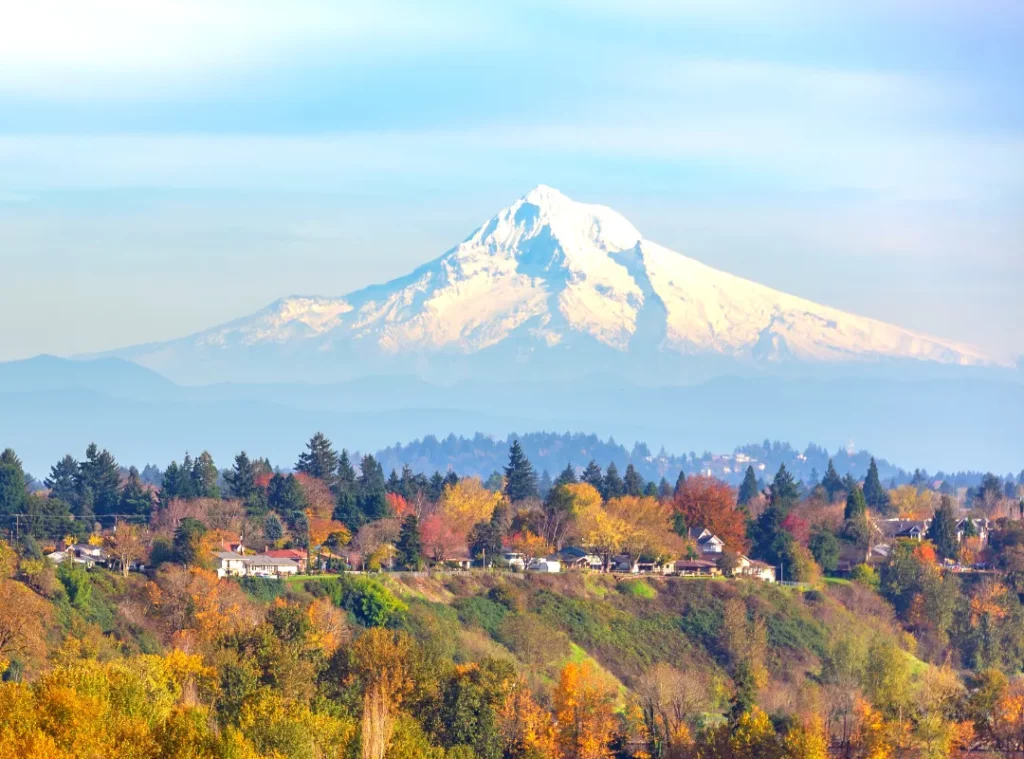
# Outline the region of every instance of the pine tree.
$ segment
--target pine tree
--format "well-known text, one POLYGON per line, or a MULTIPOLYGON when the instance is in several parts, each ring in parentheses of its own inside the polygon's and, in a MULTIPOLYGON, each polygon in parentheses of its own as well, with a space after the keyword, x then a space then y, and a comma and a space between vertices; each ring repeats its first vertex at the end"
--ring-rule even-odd
POLYGON ((776 474, 770 489, 770 502, 772 506, 777 508, 784 517, 799 498, 799 490, 794 479, 783 463, 776 474))
POLYGON ((610 462, 607 468, 604 479, 602 494, 605 500, 622 497, 625 493, 625 486, 619 474, 616 466, 614 462, 610 462))
POLYGON ((217 483, 219 473, 210 452, 204 451, 195 460, 192 466, 191 473, 192 488, 196 496, 202 498, 220 498, 220 492, 217 483))
POLYGON ((139 472, 133 465, 129 470, 129 475, 121 493, 118 511, 121 514, 149 517, 152 509, 152 497, 150 491, 142 483, 139 472))
POLYGON ((756 475, 752 466, 748 465, 744 478, 739 488, 737 502, 741 506, 747 506, 757 497, 758 491, 758 487, 756 475))
POLYGON ((670 499, 673 495, 673 489, 671 485, 664 476, 662 477, 658 486, 658 496, 662 499, 670 499))
POLYGON ((646 482, 643 492, 643 496, 657 498, 659 495, 658 485, 652 481, 646 482))
POLYGON ((538 496, 537 478, 533 471, 532 465, 526 456, 518 440, 514 440, 509 452, 509 464, 504 469, 506 481, 505 493, 511 503, 538 496))
POLYGON ((844 511, 844 518, 843 537, 849 542, 862 548, 867 548, 870 537, 870 529, 867 517, 867 504, 861 488, 856 486, 848 491, 846 505, 844 511))
POLYGON ((551 492, 554 485, 550 476, 546 469, 542 471, 542 472, 538 482, 538 496, 542 499, 546 498, 549 493, 551 492))
POLYGON ((399 487, 397 491, 403 498, 410 501, 415 498, 419 490, 414 472, 408 464, 403 464, 399 487))
POLYGON ((927 533, 927 537, 933 544, 939 556, 944 559, 955 559, 959 553, 959 542, 957 538, 957 526, 952 499, 947 496, 942 496, 939 507, 935 512, 927 533))
POLYGON ((454 470, 449 470, 446 474, 443 481, 445 487, 454 486, 458 484, 460 480, 459 476, 457 474, 454 470))
POLYGON ((367 520, 372 521, 385 517, 388 512, 386 493, 386 483, 381 466, 371 454, 366 454, 360 462, 360 474, 357 481, 356 494, 356 505, 358 509, 367 520))
POLYGON ((255 479, 256 475, 254 464, 244 450, 235 457, 232 470, 225 474, 225 479, 233 496, 244 501, 248 501, 256 489, 255 479))
POLYGON ((841 492, 847 489, 845 484, 838 474, 834 466, 832 459, 829 459, 827 470, 821 484, 825 491, 830 502, 835 500, 841 492))
POLYGON ((604 485, 603 473, 600 466, 592 459, 588 464, 583 473, 581 479, 582 482, 589 484, 596 489, 599 493, 603 493, 604 485))
POLYGON ((428 496, 431 501, 436 502, 440 499, 443 493, 443 489, 445 484, 444 477, 439 471, 435 471, 428 483, 428 496))
POLYGON ((870 462, 868 471, 864 486, 864 497, 868 505, 871 509, 880 513, 884 513, 888 510, 889 504, 889 497, 887 492, 880 482, 878 470, 875 460, 872 456, 870 462))
POLYGON ((820 476, 816 467, 812 467, 810 477, 807 483, 809 489, 813 491, 820 483, 820 476))
POLYGON ((681 470, 676 480, 674 488, 674 495, 678 496, 686 482, 686 477, 685 472, 681 470))
POLYGON ((422 562, 422 543, 417 515, 410 514, 403 520, 400 530, 399 538, 396 544, 396 561, 399 567, 409 570, 417 570, 422 562))
POLYGON ((333 449, 331 441, 321 432, 316 432, 307 444, 307 451, 300 454, 296 466, 296 471, 309 475, 328 482, 332 483, 339 465, 339 459, 337 454, 333 449))
POLYGON ((490 521, 477 523, 471 530, 467 539, 471 556, 474 560, 483 562, 486 566, 491 564, 496 559, 501 556, 503 532, 501 528, 501 521, 493 517, 490 521))
POLYGON ((120 497, 120 472, 114 457, 106 450, 100 451, 95 443, 91 443, 86 450, 86 460, 80 463, 78 484, 80 490, 86 488, 91 492, 94 514, 101 515, 117 513, 120 497))
POLYGON ((78 490, 76 485, 78 470, 78 463, 71 455, 65 455, 62 459, 52 466, 48 477, 44 481, 44 485, 50 490, 49 497, 66 502, 73 510, 78 501, 78 490))
POLYGON ((858 487, 854 487, 848 494, 846 504, 844 511, 844 520, 859 519, 866 516, 867 510, 867 504, 863 491, 858 487))
POLYGON ((267 490, 267 505, 269 509, 283 516, 290 522, 294 521, 297 514, 305 512, 309 505, 301 484, 295 476, 291 474, 285 475, 277 472, 270 479, 267 490))
POLYGON ((387 492, 393 494, 399 494, 401 490, 401 481, 396 470, 393 467, 386 482, 385 487, 387 492))
POLYGON ((575 484, 578 482, 575 469, 570 462, 554 481, 554 486, 557 486, 569 484, 575 484))
POLYGON ((283 537, 284 533, 282 522, 275 512, 270 512, 264 517, 263 524, 263 529, 264 537, 271 543, 275 543, 283 537))
POLYGON ((633 464, 628 463, 623 483, 625 494, 632 496, 638 496, 642 495, 644 482, 642 477, 638 474, 633 464))
POLYGON ((5 516, 22 512, 27 493, 24 472, 20 461, 11 449, 6 449, 0 458, 0 516, 5 516))

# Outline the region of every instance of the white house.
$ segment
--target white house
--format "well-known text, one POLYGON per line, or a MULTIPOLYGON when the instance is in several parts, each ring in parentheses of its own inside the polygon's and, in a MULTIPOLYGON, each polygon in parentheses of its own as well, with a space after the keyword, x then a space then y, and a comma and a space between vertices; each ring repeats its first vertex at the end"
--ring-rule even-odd
POLYGON ((527 567, 527 571, 546 573, 559 573, 561 570, 561 562, 555 558, 538 558, 531 561, 527 567))
POLYGON ((254 555, 244 555, 229 551, 214 552, 215 566, 218 577, 240 576, 278 577, 299 574, 299 564, 291 559, 274 557, 262 554, 254 555))
POLYGON ((231 551, 220 551, 214 553, 215 567, 218 577, 237 576, 244 576, 246 573, 246 568, 244 562, 244 556, 231 551))
POLYGON ((704 554, 719 554, 723 552, 725 546, 722 540, 705 528, 689 528, 688 533, 689 538, 695 541, 700 552, 704 554))
POLYGON ((507 552, 503 554, 504 561, 505 560, 510 568, 521 571, 526 568, 524 556, 520 553, 514 552, 507 552))
POLYGON ((764 562, 752 559, 744 555, 738 556, 737 566, 734 572, 735 576, 747 577, 772 583, 776 582, 776 568, 764 562))

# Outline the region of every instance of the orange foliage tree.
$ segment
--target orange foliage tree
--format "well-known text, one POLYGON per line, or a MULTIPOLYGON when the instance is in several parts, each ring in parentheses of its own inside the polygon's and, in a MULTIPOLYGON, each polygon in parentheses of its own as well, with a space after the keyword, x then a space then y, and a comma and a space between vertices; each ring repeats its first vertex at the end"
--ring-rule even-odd
POLYGON ((722 539, 728 550, 737 553, 745 553, 748 549, 744 519, 743 514, 737 509, 735 494, 727 484, 711 476, 695 476, 687 478, 675 496, 674 507, 688 527, 705 528, 722 539))
POLYGON ((616 723, 614 715, 614 693, 607 681, 597 675, 589 660, 578 663, 570 662, 563 669, 553 695, 557 742, 562 756, 568 759, 604 759, 611 756, 609 745, 615 734, 616 723))
POLYGON ((532 559, 546 555, 551 552, 552 548, 542 536, 535 534, 527 529, 507 537, 505 542, 507 547, 512 551, 522 554, 525 563, 529 563, 532 559))
POLYGON ((327 483, 320 479, 304 473, 298 473, 294 475, 299 483, 309 507, 308 511, 312 516, 322 519, 330 519, 333 513, 335 505, 335 499, 327 483))

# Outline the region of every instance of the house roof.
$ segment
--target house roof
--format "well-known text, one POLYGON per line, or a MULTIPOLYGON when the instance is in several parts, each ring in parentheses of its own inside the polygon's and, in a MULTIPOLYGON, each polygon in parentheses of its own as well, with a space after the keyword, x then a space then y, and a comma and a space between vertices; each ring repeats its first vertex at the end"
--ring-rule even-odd
POLYGON ((266 566, 298 566, 296 562, 290 559, 284 558, 277 558, 263 554, 251 556, 241 557, 243 562, 247 564, 266 566))
POLYGON ((908 534, 915 528, 919 529, 922 532, 927 530, 931 520, 885 519, 885 520, 875 520, 875 528, 885 537, 893 538, 908 534))
POLYGON ((269 556, 275 558, 284 558, 298 561, 307 559, 307 556, 305 552, 297 549, 274 549, 265 551, 263 555, 269 556))
POLYGON ((705 569, 716 568, 717 564, 713 561, 696 559, 694 560, 678 560, 673 564, 677 570, 682 569, 705 569))

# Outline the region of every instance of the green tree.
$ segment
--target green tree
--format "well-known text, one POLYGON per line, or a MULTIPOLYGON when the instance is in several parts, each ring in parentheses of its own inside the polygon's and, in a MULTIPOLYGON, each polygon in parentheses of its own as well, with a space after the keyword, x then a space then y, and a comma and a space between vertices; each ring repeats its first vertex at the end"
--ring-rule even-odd
POLYGON ((610 462, 606 470, 601 493, 605 500, 622 497, 625 493, 625 486, 619 474, 616 466, 614 462, 610 462))
POLYGON ((385 517, 388 513, 386 485, 382 467, 371 454, 367 454, 362 459, 360 465, 360 474, 357 482, 356 505, 358 510, 366 520, 373 521, 385 517))
POLYGON ((604 486, 604 482, 603 473, 600 466, 592 459, 587 465, 581 477, 582 482, 589 484, 599 492, 603 492, 604 486))
POLYGON ((206 498, 220 498, 220 492, 217 484, 218 478, 218 472, 211 454, 204 450, 195 460, 190 471, 193 491, 197 497, 206 498))
POLYGON ((681 491, 686 481, 686 477, 685 472, 681 470, 676 480, 674 488, 674 495, 678 495, 681 491))
POLYGON ((25 475, 20 462, 12 449, 6 449, 0 459, 0 516, 4 516, 22 512, 23 505, 27 492, 25 480, 25 475))
POLYGON ((415 514, 409 514, 402 522, 398 540, 396 544, 396 561, 399 567, 409 570, 418 570, 422 563, 422 543, 418 519, 415 514))
POLYGON ((174 533, 173 546, 175 560, 187 565, 201 564, 205 558, 201 553, 202 539, 206 532, 206 526, 200 521, 190 517, 183 518, 174 533))
POLYGON ((790 472, 786 468, 783 463, 776 474, 770 487, 770 506, 777 508, 784 517, 799 498, 799 489, 796 482, 790 472))
POLYGON ((70 534, 77 534, 81 531, 88 531, 89 525, 75 523, 69 505, 60 499, 54 498, 42 497, 36 494, 28 494, 23 503, 23 511, 27 515, 26 520, 28 533, 33 537, 39 540, 49 540, 58 541, 70 534))
POLYGON ((282 538, 284 533, 282 523, 277 514, 273 512, 269 512, 264 518, 263 523, 263 532, 266 539, 272 543, 275 543, 282 538))
POLYGON ((232 496, 248 502, 256 489, 256 479, 257 473, 255 465, 244 450, 235 457, 232 469, 225 474, 225 478, 232 496))
POLYGON ((864 549, 868 547, 870 536, 870 526, 868 522, 866 501, 863 492, 859 486, 854 486, 847 493, 847 501, 844 511, 844 519, 843 536, 850 543, 864 549))
POLYGON ((814 530, 811 535, 808 546, 815 560, 824 571, 832 572, 836 570, 840 554, 840 542, 836 536, 830 529, 819 525, 814 530))
POLYGON ((642 477, 638 474, 633 464, 628 463, 623 482, 625 494, 631 496, 638 496, 642 495, 644 482, 642 477))
POLYGON ((267 490, 267 505, 269 509, 283 516, 290 523, 294 522, 297 514, 303 514, 309 505, 300 481, 292 474, 285 475, 277 472, 270 479, 267 490))
POLYGON ((832 459, 829 459, 828 467, 825 475, 821 483, 830 501, 834 501, 846 488, 843 481, 840 477, 835 469, 832 459))
POLYGON ((662 477, 658 485, 658 497, 664 500, 667 500, 672 498, 674 494, 673 488, 666 478, 662 477))
POLYGON ((148 518, 152 509, 152 497, 148 488, 142 483, 138 469, 131 465, 127 480, 121 492, 118 513, 126 515, 137 515, 148 518))
POLYGON ((296 466, 296 471, 321 479, 329 483, 333 483, 339 464, 338 454, 334 450, 331 442, 323 433, 318 431, 312 437, 307 444, 307 450, 300 454, 296 466))
POLYGON ((78 471, 78 463, 71 455, 65 455, 62 459, 52 466, 49 475, 44 481, 45 487, 49 489, 51 498, 63 501, 73 508, 76 504, 78 499, 77 479, 78 471))
POLYGON ((119 503, 121 486, 119 468, 112 454, 106 450, 100 451, 95 443, 91 443, 86 450, 86 458, 79 466, 78 485, 79 491, 88 490, 91 494, 93 512, 98 515, 116 514, 119 503))
POLYGON ((740 506, 748 506, 752 500, 757 497, 758 491, 758 487, 756 475, 752 466, 748 465, 742 482, 738 491, 737 504, 740 506))
POLYGON ((509 463, 504 470, 506 480, 505 493, 511 503, 538 496, 537 479, 531 463, 525 454, 518 440, 514 440, 509 450, 509 463))
POLYGON ((489 565, 492 561, 501 556, 503 532, 499 523, 492 517, 490 521, 477 523, 471 530, 467 539, 471 557, 475 560, 489 565))
POLYGON ((865 496, 863 492, 859 487, 854 487, 847 495, 847 499, 844 511, 844 520, 848 521, 865 517, 867 512, 867 504, 865 496))
POLYGON ((868 506, 873 510, 879 513, 886 513, 889 508, 889 498, 888 493, 880 482, 878 468, 873 456, 870 461, 868 472, 864 484, 864 497, 868 506))
POLYGON ((959 554, 959 543, 957 539, 957 526, 952 499, 945 495, 941 497, 939 508, 935 512, 927 533, 927 537, 933 544, 939 556, 945 559, 955 559, 959 554))
POLYGON ((575 469, 571 463, 566 465, 565 469, 561 472, 555 480, 552 486, 557 487, 561 485, 572 484, 576 484, 578 481, 575 469))

